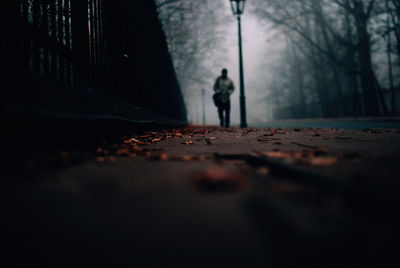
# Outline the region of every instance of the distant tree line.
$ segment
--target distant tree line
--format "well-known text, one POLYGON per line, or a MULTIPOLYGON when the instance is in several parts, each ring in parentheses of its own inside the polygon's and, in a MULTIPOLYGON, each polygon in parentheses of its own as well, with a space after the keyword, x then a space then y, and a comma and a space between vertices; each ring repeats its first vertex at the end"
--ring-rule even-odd
POLYGON ((310 117, 309 107, 311 103, 318 103, 319 115, 325 117, 350 116, 373 116, 398 114, 399 103, 396 103, 399 86, 398 72, 400 65, 400 1, 394 0, 254 0, 253 10, 261 19, 273 22, 277 30, 284 34, 286 40, 285 51, 282 55, 282 60, 276 71, 276 79, 269 82, 269 104, 274 106, 276 110, 282 109, 283 105, 292 108, 293 117, 310 117), (378 64, 374 64, 374 58, 380 59, 378 64), (383 75, 377 76, 378 68, 383 75))
MULTIPOLYGON (((200 101, 201 89, 208 85, 217 74, 210 66, 216 66, 216 63, 222 59, 217 52, 222 49, 221 43, 226 36, 221 25, 224 21, 224 13, 221 14, 221 8, 225 8, 222 1, 217 1, 205 0, 201 1, 195 0, 156 0, 159 13, 159 17, 162 23, 167 39, 169 50, 173 58, 174 66, 189 109, 193 115, 195 107, 200 101)), ((224 53, 219 53, 220 56, 224 53)))

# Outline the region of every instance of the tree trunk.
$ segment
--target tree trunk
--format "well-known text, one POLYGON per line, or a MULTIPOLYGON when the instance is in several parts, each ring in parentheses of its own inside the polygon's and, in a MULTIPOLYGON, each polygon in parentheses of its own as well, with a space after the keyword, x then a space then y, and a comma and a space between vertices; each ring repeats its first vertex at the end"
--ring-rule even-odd
MULTIPOLYGON (((313 1, 314 5, 316 20, 317 21, 324 39, 324 42, 326 46, 327 50, 332 57, 336 58, 336 54, 333 47, 326 28, 324 24, 322 22, 322 9, 319 1, 313 1)), ((343 110, 343 115, 347 116, 350 114, 347 105, 343 92, 342 84, 341 84, 338 71, 337 65, 335 60, 329 59, 331 62, 330 66, 332 70, 334 76, 334 80, 336 92, 341 105, 343 110)))
POLYGON ((392 22, 393 26, 394 33, 396 38, 397 44, 396 48, 398 56, 400 57, 400 2, 399 4, 398 0, 391 0, 391 2, 394 7, 394 11, 390 12, 392 22))
POLYGON ((362 84, 364 99, 365 111, 367 116, 376 116, 380 115, 379 105, 377 99, 377 90, 374 78, 375 77, 372 66, 371 53, 371 46, 368 32, 367 27, 367 16, 364 12, 364 8, 361 1, 354 1, 354 9, 353 14, 355 21, 357 33, 358 41, 358 51, 360 70, 361 84, 362 84))
POLYGON ((383 95, 382 89, 377 78, 375 74, 372 75, 374 75, 373 77, 376 88, 383 112, 385 116, 388 116, 390 114, 389 111, 389 110, 386 104, 385 99, 383 95))
MULTIPOLYGON (((358 68, 355 60, 356 56, 356 52, 354 46, 347 46, 346 49, 346 74, 347 78, 348 86, 352 95, 351 100, 352 106, 351 104, 352 116, 359 116, 363 115, 363 111, 362 107, 361 98, 359 93, 359 89, 358 76, 359 74, 357 70, 358 68)), ((349 15, 351 14, 347 13, 345 14, 346 32, 347 30, 346 36, 350 43, 352 39, 352 24, 349 15)))
MULTIPOLYGON (((391 26, 389 16, 388 17, 386 23, 386 27, 388 32, 387 35, 387 49, 388 67, 389 85, 391 93, 391 114, 394 115, 396 114, 396 97, 393 78, 392 57, 391 52, 392 48, 391 43, 392 41, 391 37, 392 31, 390 31, 391 26)), ((389 0, 386 0, 386 10, 389 14, 390 11, 389 6, 389 0)))
POLYGON ((301 65, 301 62, 295 47, 293 43, 290 44, 292 50, 292 54, 294 58, 295 63, 294 74, 296 78, 295 80, 296 80, 297 89, 299 100, 298 102, 300 106, 299 113, 298 117, 303 118, 307 117, 306 116, 306 103, 305 99, 304 86, 303 69, 301 65))
POLYGON ((361 116, 362 114, 362 110, 360 98, 358 90, 359 90, 359 88, 356 74, 353 72, 348 72, 347 74, 348 84, 351 90, 352 94, 351 100, 352 102, 352 115, 355 116, 361 116))
MULTIPOLYGON (((313 45, 310 49, 312 50, 311 61, 313 72, 315 85, 315 89, 321 111, 321 115, 324 117, 331 117, 330 109, 325 90, 327 89, 326 84, 326 79, 324 71, 322 70, 323 68, 319 61, 321 57, 319 56, 320 52, 313 45)), ((312 39, 319 34, 317 28, 318 27, 311 28, 310 21, 306 16, 306 34, 312 39)))
POLYGON ((390 34, 389 32, 388 39, 388 46, 387 50, 388 64, 389 85, 391 93, 391 114, 394 115, 396 114, 396 93, 394 85, 393 74, 392 62, 391 53, 391 41, 390 34))

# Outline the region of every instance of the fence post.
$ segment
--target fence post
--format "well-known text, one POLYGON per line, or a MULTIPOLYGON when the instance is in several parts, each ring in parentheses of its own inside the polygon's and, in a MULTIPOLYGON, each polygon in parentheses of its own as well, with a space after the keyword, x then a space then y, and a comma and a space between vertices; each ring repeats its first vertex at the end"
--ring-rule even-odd
POLYGON ((89 45, 88 10, 88 1, 76 0, 71 0, 72 20, 72 47, 74 58, 74 67, 73 65, 74 73, 74 84, 75 86, 87 88, 90 87, 89 78, 89 63, 90 59, 89 56, 90 50, 89 45))

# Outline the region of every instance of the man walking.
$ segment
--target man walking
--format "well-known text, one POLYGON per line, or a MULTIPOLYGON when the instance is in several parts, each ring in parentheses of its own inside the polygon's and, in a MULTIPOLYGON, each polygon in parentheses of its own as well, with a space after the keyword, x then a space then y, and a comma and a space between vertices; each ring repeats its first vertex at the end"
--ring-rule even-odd
POLYGON ((216 102, 218 108, 218 112, 220 121, 220 126, 229 128, 230 124, 230 96, 234 90, 234 85, 232 80, 227 76, 228 72, 225 68, 221 71, 221 75, 216 79, 214 86, 214 90, 218 99, 216 102))

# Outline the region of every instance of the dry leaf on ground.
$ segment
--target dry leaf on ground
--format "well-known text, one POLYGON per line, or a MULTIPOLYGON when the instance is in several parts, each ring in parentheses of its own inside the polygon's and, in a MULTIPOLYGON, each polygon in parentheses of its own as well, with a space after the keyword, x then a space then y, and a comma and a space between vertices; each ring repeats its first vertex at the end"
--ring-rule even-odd
POLYGON ((318 157, 309 158, 307 162, 304 164, 307 164, 313 166, 330 166, 335 164, 340 161, 338 157, 330 156, 320 156, 318 157))
POLYGON ((202 162, 205 161, 212 160, 212 156, 204 155, 183 155, 179 156, 170 156, 169 159, 173 161, 178 161, 189 162, 198 161, 202 162))
POLYGON ((153 155, 149 157, 150 160, 157 161, 165 161, 169 159, 169 158, 166 152, 162 151, 157 155, 153 155))
POLYGON ((208 192, 227 192, 236 190, 244 186, 247 181, 247 177, 243 174, 236 170, 218 166, 216 166, 200 172, 192 176, 192 180, 195 186, 199 189, 208 192))
POLYGON ((286 163, 293 164, 300 164, 314 166, 330 166, 338 163, 341 158, 340 156, 326 156, 326 150, 323 148, 319 148, 314 150, 309 150, 285 152, 280 151, 266 152, 257 152, 256 154, 258 155, 281 159, 286 163))

